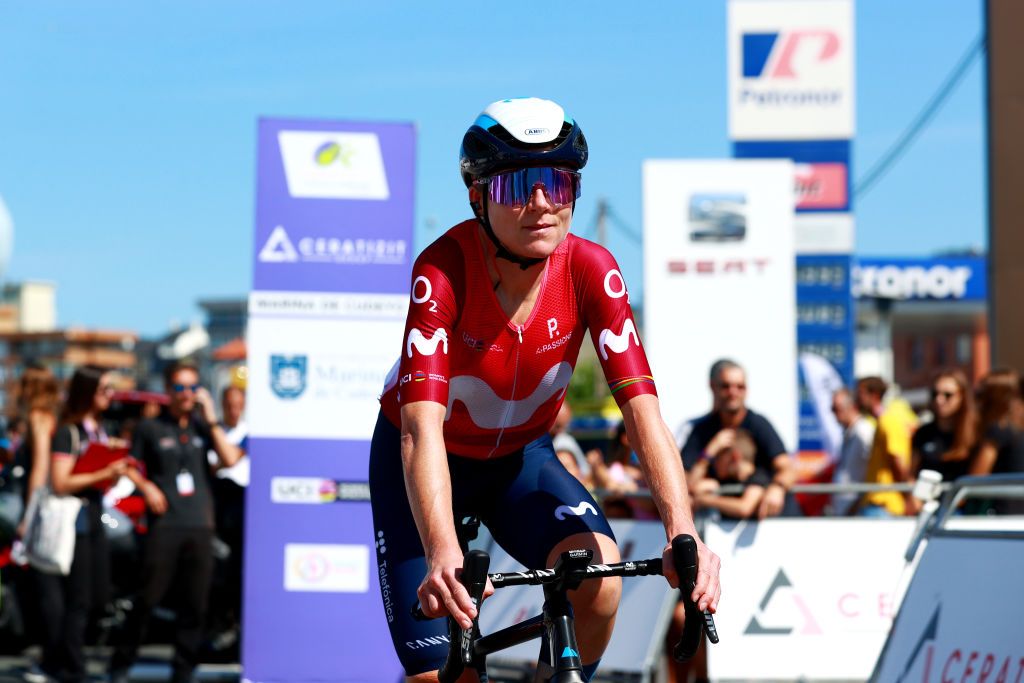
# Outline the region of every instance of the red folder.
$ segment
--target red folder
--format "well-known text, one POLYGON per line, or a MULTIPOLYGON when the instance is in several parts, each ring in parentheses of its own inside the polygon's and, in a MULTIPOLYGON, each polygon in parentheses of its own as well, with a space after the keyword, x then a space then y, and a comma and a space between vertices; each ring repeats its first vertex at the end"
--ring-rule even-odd
POLYGON ((123 458, 130 457, 130 450, 126 447, 115 448, 98 442, 91 442, 85 452, 78 457, 71 473, 76 474, 95 472, 102 469, 114 462, 123 458))

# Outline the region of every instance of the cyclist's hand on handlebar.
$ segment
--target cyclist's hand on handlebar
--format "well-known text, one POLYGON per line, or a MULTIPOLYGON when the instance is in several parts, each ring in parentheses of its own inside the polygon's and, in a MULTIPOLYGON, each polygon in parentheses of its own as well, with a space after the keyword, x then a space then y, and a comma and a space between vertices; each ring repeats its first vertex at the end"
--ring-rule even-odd
MULTIPOLYGON (((698 565, 697 577, 694 589, 690 597, 697 605, 700 610, 708 610, 713 613, 717 611, 717 607, 721 594, 721 589, 719 580, 720 558, 713 552, 694 534, 697 541, 698 565)), ((679 578, 675 571, 671 543, 668 543, 663 552, 663 574, 671 586, 676 588, 680 587, 679 578)))
MULTIPOLYGON (((449 557, 439 558, 433 561, 428 561, 428 571, 417 592, 422 612, 429 617, 439 617, 449 613, 463 630, 472 628, 472 620, 477 616, 477 610, 474 606, 468 592, 459 580, 462 570, 463 558, 460 553, 449 557)), ((484 599, 494 593, 494 589, 489 579, 484 592, 484 599)))

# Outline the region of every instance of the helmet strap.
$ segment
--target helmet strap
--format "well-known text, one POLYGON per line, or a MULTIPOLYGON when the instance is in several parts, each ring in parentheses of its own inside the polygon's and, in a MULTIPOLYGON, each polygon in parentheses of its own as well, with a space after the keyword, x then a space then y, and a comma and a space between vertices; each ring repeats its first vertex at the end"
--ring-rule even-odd
POLYGON ((535 258, 522 257, 512 252, 499 240, 490 223, 487 211, 487 193, 481 193, 483 203, 471 202, 471 206, 476 214, 478 222, 482 225, 487 236, 496 248, 496 258, 504 259, 516 265, 524 271, 545 261, 547 257, 535 258))

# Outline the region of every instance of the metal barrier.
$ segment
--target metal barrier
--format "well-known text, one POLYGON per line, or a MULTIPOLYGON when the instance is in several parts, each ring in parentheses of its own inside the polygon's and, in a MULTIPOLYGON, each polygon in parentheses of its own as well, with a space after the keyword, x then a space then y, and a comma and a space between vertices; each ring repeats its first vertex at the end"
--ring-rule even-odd
POLYGON ((1024 500, 1024 473, 960 478, 926 501, 907 551, 908 579, 898 592, 900 609, 869 681, 881 683, 896 680, 932 680, 941 673, 941 680, 1015 680, 1024 673, 1024 650, 1020 636, 1020 609, 1024 602, 1024 586, 1019 582, 1018 568, 1024 552, 1024 515, 970 515, 964 513, 971 498, 1024 500))

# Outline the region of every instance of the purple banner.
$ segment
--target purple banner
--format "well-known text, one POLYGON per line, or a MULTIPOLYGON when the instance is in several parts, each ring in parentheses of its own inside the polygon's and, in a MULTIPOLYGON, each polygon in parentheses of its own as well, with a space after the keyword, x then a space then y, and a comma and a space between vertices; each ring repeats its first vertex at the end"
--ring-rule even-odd
POLYGON ((361 489, 366 480, 366 441, 251 439, 252 478, 247 492, 245 556, 246 576, 244 587, 245 625, 243 648, 244 677, 251 681, 397 681, 402 674, 387 631, 377 578, 370 507, 361 489), (353 491, 343 494, 347 482, 353 491))
POLYGON ((412 125, 261 119, 259 124, 253 297, 249 327, 251 483, 247 492, 242 662, 244 679, 256 683, 275 681, 347 681, 393 683, 401 678, 401 668, 391 645, 380 594, 367 485, 369 442, 374 422, 350 407, 374 392, 348 378, 357 364, 356 380, 385 374, 393 359, 370 354, 346 340, 391 337, 385 326, 395 325, 394 349, 400 349, 401 322, 379 312, 407 294, 413 251, 415 133, 412 125), (286 324, 272 314, 284 305, 296 320, 286 324), (335 433, 358 438, 319 438, 335 433))
POLYGON ((259 126, 259 164, 254 261, 254 290, 406 293, 413 254, 412 230, 414 191, 414 127, 410 124, 384 124, 262 119, 259 126))

